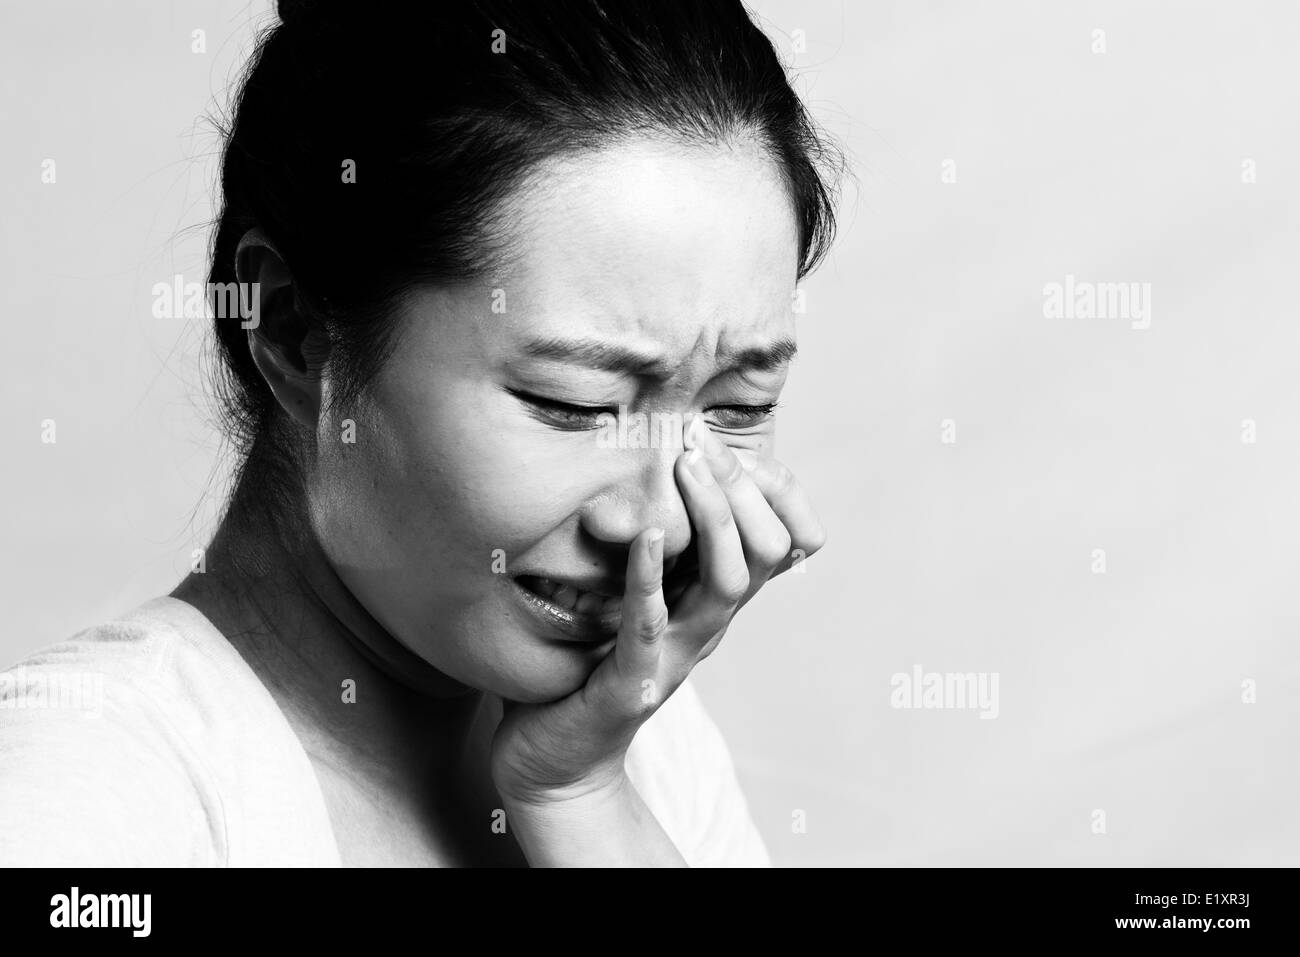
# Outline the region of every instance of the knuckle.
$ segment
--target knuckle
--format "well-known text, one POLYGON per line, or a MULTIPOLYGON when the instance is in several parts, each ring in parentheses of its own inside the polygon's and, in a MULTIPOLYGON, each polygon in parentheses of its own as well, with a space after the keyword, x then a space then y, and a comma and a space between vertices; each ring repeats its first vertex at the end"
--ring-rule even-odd
POLYGON ((657 577, 640 583, 637 588, 637 593, 641 598, 652 600, 659 594, 662 588, 662 579, 657 577))
POLYGON ((742 568, 728 574, 718 582, 718 590, 721 595, 728 603, 733 604, 739 602, 746 594, 750 585, 750 576, 747 569, 742 568))
POLYGON ((826 543, 827 537, 825 529, 819 522, 815 527, 807 536, 807 543, 803 546, 804 550, 807 554, 811 554, 821 549, 826 543))
POLYGON ((730 507, 720 507, 713 517, 713 525, 716 530, 724 533, 735 527, 735 517, 730 507))
POLYGON ((790 468, 782 463, 774 463, 773 468, 772 481, 775 492, 781 495, 787 495, 793 492, 799 487, 793 472, 790 468))
POLYGON ((637 635, 642 641, 653 642, 663 635, 667 628, 669 620, 668 610, 663 602, 659 602, 639 623, 637 630, 637 635))
POLYGON ((768 542, 764 544, 760 550, 761 561, 764 567, 775 567, 791 556, 792 541, 789 534, 783 531, 771 536, 768 542))
POLYGON ((617 687, 612 683, 603 687, 600 695, 602 712, 613 719, 634 723, 643 712, 638 682, 634 681, 620 682, 617 687))

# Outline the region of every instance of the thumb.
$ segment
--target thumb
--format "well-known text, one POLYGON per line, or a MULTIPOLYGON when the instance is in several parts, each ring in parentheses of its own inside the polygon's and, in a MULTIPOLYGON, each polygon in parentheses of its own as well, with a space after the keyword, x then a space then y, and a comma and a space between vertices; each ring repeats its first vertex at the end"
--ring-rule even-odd
POLYGON ((668 612, 662 589, 664 532, 660 529, 652 527, 643 531, 630 549, 622 607, 622 620, 613 652, 605 659, 600 670, 609 669, 606 674, 598 676, 606 685, 604 697, 619 718, 642 719, 659 705, 666 692, 660 688, 660 659, 668 623, 668 612))

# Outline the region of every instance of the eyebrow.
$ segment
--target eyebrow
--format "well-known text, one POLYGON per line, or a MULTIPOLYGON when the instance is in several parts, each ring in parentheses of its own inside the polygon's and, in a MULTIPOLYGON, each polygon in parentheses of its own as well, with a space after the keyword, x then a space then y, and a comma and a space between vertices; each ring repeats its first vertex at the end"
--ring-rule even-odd
MULTIPOLYGON (((571 362, 602 371, 665 378, 671 373, 672 365, 663 358, 594 339, 583 338, 543 337, 525 342, 521 350, 528 357, 571 362)), ((797 345, 792 338, 782 337, 764 345, 719 353, 727 363, 727 372, 738 367, 770 372, 787 364, 797 356, 797 345)))

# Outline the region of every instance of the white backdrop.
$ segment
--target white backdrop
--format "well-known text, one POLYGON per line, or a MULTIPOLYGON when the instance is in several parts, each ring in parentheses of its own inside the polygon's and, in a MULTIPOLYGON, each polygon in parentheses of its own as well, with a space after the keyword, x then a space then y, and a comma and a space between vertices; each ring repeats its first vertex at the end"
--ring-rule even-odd
MULTIPOLYGON (((1291 3, 772 2, 754 8, 795 69, 809 108, 850 154, 839 246, 807 285, 798 359, 780 417, 780 455, 801 475, 831 534, 825 550, 759 596, 696 675, 702 693, 730 740, 759 825, 778 864, 1300 865, 1297 569, 1300 315, 1294 288, 1300 251, 1300 8, 1291 3), (998 676, 997 717, 969 708, 898 708, 891 679, 917 670, 998 676), (1050 316, 1044 286, 1132 283, 1145 294, 1120 316, 1050 316)), ((227 478, 207 400, 204 321, 153 317, 151 287, 178 274, 202 282, 218 140, 201 118, 221 100, 267 9, 233 2, 86 4, 61 0, 0 11, 4 149, 0 151, 0 271, 8 320, 0 364, 0 426, 4 434, 3 567, 8 623, 0 637, 0 665, 173 588, 210 529, 227 478), (57 442, 42 442, 43 422, 54 419, 57 442)))

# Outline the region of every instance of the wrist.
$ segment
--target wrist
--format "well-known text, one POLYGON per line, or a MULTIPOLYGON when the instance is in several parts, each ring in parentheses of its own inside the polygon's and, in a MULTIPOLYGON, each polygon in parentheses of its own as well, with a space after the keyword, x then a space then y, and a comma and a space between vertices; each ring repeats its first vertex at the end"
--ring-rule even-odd
POLYGON ((602 769, 592 769, 582 778, 564 782, 541 783, 527 780, 520 775, 506 774, 496 776, 494 782, 501 797, 506 804, 522 811, 566 813, 566 809, 580 809, 584 807, 598 806, 623 797, 625 789, 633 787, 623 767, 602 769))
POLYGON ((615 776, 583 782, 581 786, 503 795, 507 822, 531 866, 685 866, 685 862, 624 771, 615 776))

